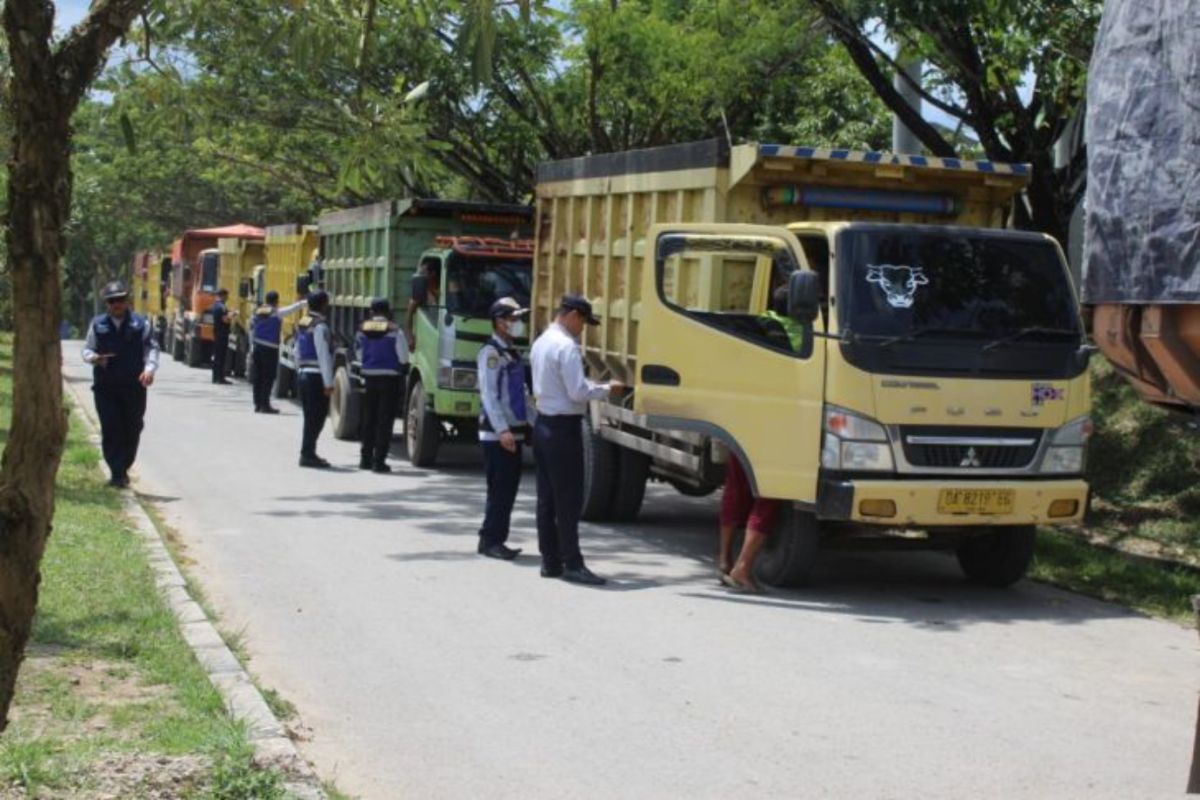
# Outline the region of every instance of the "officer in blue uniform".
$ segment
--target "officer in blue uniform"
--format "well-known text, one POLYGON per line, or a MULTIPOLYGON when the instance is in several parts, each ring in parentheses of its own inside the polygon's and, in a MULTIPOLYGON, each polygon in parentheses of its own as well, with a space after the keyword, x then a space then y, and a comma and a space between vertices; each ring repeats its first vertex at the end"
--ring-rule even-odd
POLYGON ((304 299, 282 308, 278 308, 279 294, 273 290, 266 292, 265 303, 256 309, 252 324, 253 399, 256 413, 278 414, 279 410, 270 405, 270 395, 277 373, 283 319, 304 307, 304 299))
POLYGON ((110 486, 119 487, 129 486, 128 472, 135 459, 143 426, 147 389, 153 382, 158 363, 159 350, 148 321, 128 309, 128 290, 122 282, 114 281, 104 287, 103 294, 108 310, 91 321, 82 353, 83 360, 93 366, 93 395, 102 433, 102 453, 111 473, 110 486))
POLYGON ((406 336, 391 319, 390 305, 385 298, 376 298, 371 302, 369 318, 363 322, 356 336, 356 345, 365 385, 360 428, 361 449, 360 468, 380 473, 392 472, 386 461, 389 450, 403 377, 407 371, 409 352, 406 336))
POLYGON ((227 384, 231 383, 225 378, 228 353, 228 348, 232 319, 237 316, 237 311, 230 311, 226 304, 229 293, 227 289, 222 288, 218 290, 216 301, 210 310, 212 315, 214 340, 212 359, 212 383, 217 384, 227 384))
POLYGON ((514 341, 525 335, 524 318, 529 311, 512 298, 507 296, 494 302, 489 310, 494 333, 477 355, 477 370, 481 400, 479 435, 484 458, 487 486, 487 496, 484 519, 479 534, 478 552, 484 556, 506 560, 513 560, 521 551, 507 546, 511 514, 521 480, 523 444, 529 440, 531 411, 528 403, 525 365, 514 341))
POLYGON ((308 313, 298 324, 296 351, 299 374, 299 391, 304 419, 300 462, 301 467, 328 468, 330 463, 316 454, 316 444, 329 411, 329 398, 333 391, 333 354, 330 329, 325 317, 330 299, 325 291, 318 290, 307 296, 308 313))

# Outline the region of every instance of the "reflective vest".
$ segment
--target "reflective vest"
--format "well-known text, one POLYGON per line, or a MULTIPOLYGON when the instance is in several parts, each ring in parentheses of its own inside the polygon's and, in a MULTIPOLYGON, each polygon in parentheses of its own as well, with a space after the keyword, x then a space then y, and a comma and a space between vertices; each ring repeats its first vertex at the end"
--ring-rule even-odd
POLYGON ((401 334, 396 326, 386 319, 380 318, 372 318, 363 323, 356 338, 361 360, 361 371, 363 375, 398 375, 401 370, 401 361, 397 351, 397 339, 401 334))
POLYGON ((281 339, 282 321, 276 314, 276 307, 265 305, 259 307, 255 313, 252 335, 255 343, 275 347, 279 345, 281 339))
POLYGON ((145 340, 147 333, 147 323, 143 318, 132 312, 127 312, 124 323, 118 327, 107 314, 97 316, 91 323, 96 342, 96 353, 113 355, 104 366, 93 366, 94 385, 101 386, 135 385, 145 366, 145 340))
POLYGON ((301 368, 308 367, 319 367, 319 363, 314 333, 319 326, 328 326, 323 316, 315 315, 307 315, 300 320, 297 327, 299 331, 297 338, 297 366, 301 368))

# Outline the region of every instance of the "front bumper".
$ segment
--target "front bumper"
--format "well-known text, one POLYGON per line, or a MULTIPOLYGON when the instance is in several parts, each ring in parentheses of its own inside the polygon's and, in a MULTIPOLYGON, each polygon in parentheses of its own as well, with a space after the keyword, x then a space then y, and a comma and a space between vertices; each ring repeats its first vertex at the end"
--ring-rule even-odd
POLYGON ((1072 523, 1082 519, 1088 494, 1088 484, 1081 479, 982 481, 949 480, 843 479, 823 478, 819 488, 817 514, 820 519, 858 522, 891 527, 943 527, 1072 523), (988 514, 970 513, 943 513, 938 510, 942 490, 962 490, 984 489, 1013 491, 1014 497, 1011 513, 988 514), (896 511, 892 517, 870 516, 862 514, 864 501, 891 501, 896 511), (1074 514, 1050 517, 1050 506, 1056 501, 1075 502, 1074 514))
POLYGON ((434 409, 439 417, 475 419, 479 416, 480 408, 480 398, 478 392, 453 390, 438 387, 434 400, 434 409))

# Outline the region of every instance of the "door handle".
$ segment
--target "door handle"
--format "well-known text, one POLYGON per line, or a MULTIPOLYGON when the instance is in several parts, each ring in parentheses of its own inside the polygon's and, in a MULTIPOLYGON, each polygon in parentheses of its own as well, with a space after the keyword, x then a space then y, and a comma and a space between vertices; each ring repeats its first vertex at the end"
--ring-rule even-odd
POLYGON ((645 364, 641 370, 641 381, 646 384, 665 386, 681 386, 681 377, 678 372, 671 368, 664 365, 652 364, 645 364))

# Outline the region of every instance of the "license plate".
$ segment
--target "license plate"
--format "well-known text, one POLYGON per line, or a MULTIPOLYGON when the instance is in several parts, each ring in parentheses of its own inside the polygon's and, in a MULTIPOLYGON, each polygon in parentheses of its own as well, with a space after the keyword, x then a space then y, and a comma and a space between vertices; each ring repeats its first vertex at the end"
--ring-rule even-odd
POLYGON ((940 491, 937 511, 941 514, 953 514, 958 515, 967 514, 996 515, 1012 513, 1015 503, 1015 490, 1007 489, 945 489, 940 491))

